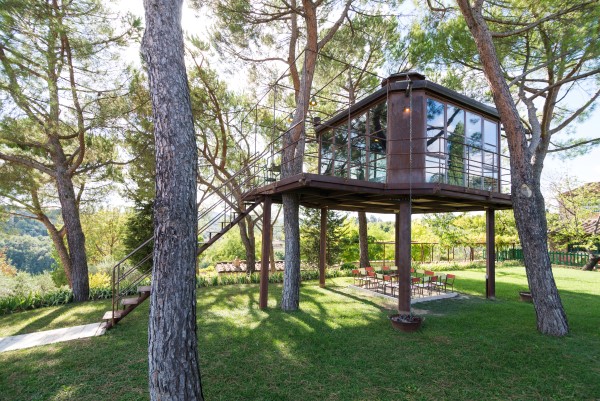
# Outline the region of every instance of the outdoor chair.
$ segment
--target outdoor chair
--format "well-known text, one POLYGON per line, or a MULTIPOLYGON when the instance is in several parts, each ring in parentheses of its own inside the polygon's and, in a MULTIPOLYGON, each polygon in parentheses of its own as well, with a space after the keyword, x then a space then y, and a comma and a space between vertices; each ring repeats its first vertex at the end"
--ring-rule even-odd
POLYGON ((429 292, 430 288, 430 284, 432 276, 428 275, 422 275, 424 276, 419 276, 415 277, 419 282, 419 283, 415 285, 418 287, 422 295, 423 293, 424 295, 424 291, 426 288, 429 292))
POLYGON ((392 296, 395 296, 395 289, 398 289, 398 283, 394 283, 392 280, 392 276, 388 275, 384 275, 383 280, 384 278, 384 294, 386 293, 385 290, 388 287, 392 288, 391 289, 392 296))
POLYGON ((367 277, 365 277, 365 283, 367 288, 372 288, 373 286, 377 287, 377 280, 376 275, 374 271, 367 271, 367 277))
POLYGON ((354 281, 354 285, 356 285, 361 282, 361 274, 359 269, 354 269, 352 270, 352 274, 354 281))
POLYGON ((444 287, 444 291, 447 291, 448 286, 452 287, 451 288, 451 291, 453 291, 453 287, 455 278, 455 275, 453 274, 447 274, 446 277, 446 279, 444 287))
POLYGON ((435 290, 439 293, 443 290, 445 293, 446 289, 446 285, 447 275, 445 274, 439 274, 439 275, 436 280, 431 282, 432 285, 435 290))
POLYGON ((412 277, 411 280, 411 291, 413 295, 416 295, 417 292, 420 292, 422 295, 423 293, 421 283, 421 278, 417 277, 412 277))
POLYGON ((429 278, 428 281, 426 288, 427 288, 429 295, 431 295, 433 291, 436 287, 435 288, 435 283, 438 279, 438 276, 434 275, 425 276, 429 278))
POLYGON ((376 277, 376 286, 377 284, 376 291, 378 291, 379 292, 381 288, 382 289, 384 294, 385 294, 385 286, 384 275, 380 273, 377 273, 375 279, 376 277))
POLYGON ((367 272, 365 268, 359 268, 358 271, 359 269, 360 276, 358 281, 360 286, 364 286, 367 282, 367 272))

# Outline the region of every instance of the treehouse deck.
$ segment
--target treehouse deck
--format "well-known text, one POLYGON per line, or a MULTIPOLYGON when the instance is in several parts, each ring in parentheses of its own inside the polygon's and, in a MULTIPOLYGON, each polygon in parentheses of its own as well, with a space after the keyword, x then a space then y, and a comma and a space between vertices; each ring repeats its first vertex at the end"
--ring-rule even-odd
POLYGON ((286 193, 293 193, 299 196, 301 206, 313 208, 328 208, 333 210, 356 211, 362 211, 376 213, 394 213, 398 211, 398 201, 410 198, 412 214, 451 212, 479 211, 487 209, 512 209, 510 195, 496 192, 439 183, 393 184, 380 183, 307 173, 303 173, 291 177, 285 178, 247 193, 245 197, 247 201, 255 201, 265 196, 269 196, 276 203, 281 203, 282 195, 286 193))

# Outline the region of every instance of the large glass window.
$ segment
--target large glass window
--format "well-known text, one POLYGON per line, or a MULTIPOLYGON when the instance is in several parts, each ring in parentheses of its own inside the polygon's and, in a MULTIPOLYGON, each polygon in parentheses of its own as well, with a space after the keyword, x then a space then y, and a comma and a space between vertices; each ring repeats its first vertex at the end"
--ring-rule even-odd
POLYGON ((427 121, 426 128, 427 152, 425 160, 427 182, 441 182, 449 184, 493 191, 499 191, 498 184, 498 155, 499 151, 498 136, 498 123, 485 119, 481 115, 461 109, 462 108, 433 99, 427 99, 427 121))
POLYGON ((353 118, 346 123, 337 127, 330 131, 321 134, 321 155, 320 170, 321 174, 377 182, 385 182, 387 158, 386 152, 387 138, 387 103, 383 102, 374 106, 362 114, 353 118))

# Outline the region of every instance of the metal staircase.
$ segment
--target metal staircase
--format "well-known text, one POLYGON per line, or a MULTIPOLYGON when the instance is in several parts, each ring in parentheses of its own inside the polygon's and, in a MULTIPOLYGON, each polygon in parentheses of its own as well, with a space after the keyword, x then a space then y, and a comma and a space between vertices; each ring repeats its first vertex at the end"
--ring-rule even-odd
MULTIPOLYGON (((250 203, 243 202, 243 194, 276 180, 277 171, 274 167, 275 157, 273 144, 281 138, 281 136, 252 157, 248 163, 219 186, 206 192, 198 211, 198 256, 207 249, 227 232, 253 211, 261 202, 260 200, 250 203)), ((154 237, 145 241, 113 267, 112 280, 112 309, 104 313, 105 327, 110 328, 150 297, 150 286, 152 259, 152 248, 154 237)))

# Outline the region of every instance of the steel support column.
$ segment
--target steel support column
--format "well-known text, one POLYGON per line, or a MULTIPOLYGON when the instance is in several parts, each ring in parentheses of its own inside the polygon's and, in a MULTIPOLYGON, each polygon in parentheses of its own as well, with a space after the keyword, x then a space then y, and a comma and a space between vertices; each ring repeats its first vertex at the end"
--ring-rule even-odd
POLYGON ((410 277, 411 261, 411 208, 410 199, 400 200, 399 207, 399 211, 396 215, 396 221, 395 240, 396 254, 395 261, 398 268, 398 311, 401 315, 410 313, 411 307, 411 288, 410 277))
POLYGON ((495 213, 494 209, 486 209, 486 297, 490 299, 495 299, 495 213))
POLYGON ((267 308, 268 298, 269 262, 270 258, 270 242, 271 220, 271 205, 272 201, 270 196, 265 196, 263 204, 263 213, 262 236, 261 268, 260 273, 260 282, 259 305, 260 310, 267 308))
POLYGON ((327 208, 322 208, 320 218, 321 216, 320 235, 320 240, 319 263, 319 284, 321 288, 325 287, 325 277, 326 255, 326 251, 327 217, 327 208))

